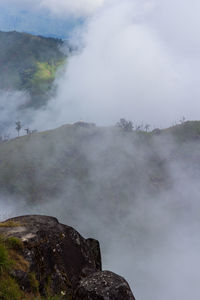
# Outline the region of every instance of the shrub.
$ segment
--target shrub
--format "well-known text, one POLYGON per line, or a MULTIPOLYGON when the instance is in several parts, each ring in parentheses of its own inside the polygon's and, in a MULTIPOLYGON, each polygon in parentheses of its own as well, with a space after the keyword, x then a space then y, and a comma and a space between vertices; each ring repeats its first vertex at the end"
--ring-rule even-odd
POLYGON ((5 240, 6 245, 9 249, 18 250, 22 250, 23 248, 23 243, 19 238, 15 237, 10 237, 5 240))
POLYGON ((10 259, 9 260, 9 255, 7 250, 5 246, 6 245, 0 244, 0 272, 1 274, 3 270, 6 270, 10 268, 8 267, 10 267, 12 263, 10 259))
POLYGON ((30 273, 29 275, 29 279, 32 292, 37 295, 39 292, 39 283, 37 279, 36 280, 36 276, 35 273, 30 273))
POLYGON ((126 119, 122 118, 120 120, 116 125, 118 127, 127 132, 129 132, 133 130, 133 125, 131 121, 127 121, 126 119))
POLYGON ((23 299, 21 291, 18 285, 15 281, 15 280, 10 277, 6 275, 1 275, 0 280, 0 299, 3 300, 19 300, 23 299))

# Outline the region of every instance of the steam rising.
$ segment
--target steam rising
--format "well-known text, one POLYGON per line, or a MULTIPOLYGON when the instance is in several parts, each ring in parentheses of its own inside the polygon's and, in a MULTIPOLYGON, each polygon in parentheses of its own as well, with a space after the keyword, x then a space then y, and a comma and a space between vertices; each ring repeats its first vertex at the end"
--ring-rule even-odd
POLYGON ((200 25, 199 19, 193 11, 198 11, 199 4, 195 1, 195 8, 186 1, 181 2, 181 8, 179 12, 179 1, 172 2, 144 1, 134 1, 130 0, 116 1, 105 1, 104 5, 91 17, 83 28, 82 33, 78 35, 82 49, 68 61, 66 74, 58 83, 58 96, 50 101, 46 111, 37 114, 36 123, 43 129, 61 125, 67 122, 73 122, 81 120, 103 124, 114 124, 122 117, 133 120, 135 124, 148 123, 155 127, 166 127, 179 120, 183 115, 188 119, 199 119, 199 98, 200 94, 199 87, 199 49, 200 41, 197 34, 197 29, 200 25), (57 117, 55 123, 51 124, 55 114, 57 117), (185 25, 184 19, 188 19, 188 26, 185 25))
MULTIPOLYGON (((199 119, 199 71, 200 63, 199 56, 200 41, 197 32, 200 25, 198 16, 196 12, 200 9, 200 4, 195 0, 191 5, 185 0, 180 5, 180 1, 160 1, 107 0, 102 3, 97 11, 93 11, 79 34, 74 33, 74 40, 79 41, 79 51, 68 60, 65 74, 61 79, 57 79, 58 91, 57 96, 50 100, 46 108, 32 113, 34 123, 29 126, 42 130, 56 127, 68 122, 75 122, 79 120, 94 122, 101 125, 114 124, 122 117, 133 120, 134 124, 148 123, 153 127, 168 127, 184 116, 188 119, 199 119), (188 20, 187 25, 184 20, 188 20)), ((78 13, 79 1, 65 1, 66 8, 70 4, 78 13)), ((62 1, 56 1, 55 13, 63 5, 62 1)), ((49 6, 54 10, 54 1, 48 1, 49 6)), ((42 2, 38 1, 35 7, 41 7, 42 2)), ((30 0, 27 4, 31 8, 33 4, 30 0)), ((19 6, 25 3, 19 0, 19 6)), ((91 2, 96 5, 98 1, 91 2)))
POLYGON ((192 295, 193 299, 197 300, 199 295, 198 272, 200 266, 198 257, 200 248, 199 237, 199 191, 198 184, 200 176, 200 170, 198 166, 200 145, 199 141, 180 144, 170 135, 151 137, 143 137, 134 133, 127 134, 114 128, 97 128, 86 129, 78 128, 74 125, 61 128, 53 135, 39 134, 26 139, 24 146, 20 146, 20 152, 14 151, 17 162, 22 157, 29 157, 29 152, 34 154, 33 163, 37 162, 41 154, 49 153, 34 174, 35 180, 33 188, 37 187, 40 192, 40 184, 54 177, 53 185, 61 175, 58 192, 55 197, 44 193, 39 203, 29 203, 27 199, 10 199, 3 202, 1 214, 10 216, 33 213, 37 213, 56 216, 62 222, 75 227, 82 234, 87 237, 94 237, 100 240, 103 255, 104 269, 110 269, 124 276, 131 285, 137 299, 166 300, 170 297, 177 300, 181 299, 185 300, 192 295), (69 171, 62 177, 62 172, 57 173, 56 168, 60 164, 69 171), (61 135, 66 131, 66 136, 61 135), (63 160, 63 152, 66 156, 63 160))
POLYGON ((1 112, 0 129, 0 134, 1 138, 10 138, 14 136, 15 135, 14 130, 15 132, 15 122, 23 118, 23 119, 26 124, 30 122, 31 119, 29 115, 29 111, 25 109, 25 105, 28 103, 29 98, 27 94, 22 92, 16 91, 4 91, 0 90, 0 108, 1 112))
MULTIPOLYGON (((200 172, 199 165, 199 156, 200 146, 198 141, 180 145, 170 136, 156 137, 149 147, 148 141, 143 143, 135 136, 121 135, 112 129, 100 128, 104 132, 91 140, 82 133, 74 137, 76 147, 83 157, 87 172, 87 178, 77 179, 74 175, 74 168, 69 169, 72 178, 64 178, 60 188, 59 196, 55 199, 48 198, 42 203, 29 205, 25 199, 17 199, 8 198, 10 202, 1 200, 1 216, 28 213, 39 213, 53 215, 65 223, 73 226, 86 236, 93 236, 100 240, 103 251, 104 268, 112 270, 124 276, 130 283, 137 300, 181 300, 191 299, 199 300, 200 290, 199 285, 200 251, 199 232, 199 200, 200 196, 199 187, 200 172), (154 160, 155 156, 159 167, 155 170, 154 160), (155 172, 159 177, 154 177, 155 172)), ((190 4, 187 0, 153 1, 117 0, 113 1, 87 1, 83 9, 83 1, 56 1, 56 8, 53 1, 39 1, 40 5, 47 6, 58 15, 58 9, 66 9, 80 15, 80 10, 91 15, 81 33, 81 48, 68 61, 65 74, 62 79, 57 79, 58 93, 44 109, 32 113, 33 121, 29 121, 30 112, 23 114, 26 121, 32 128, 45 129, 76 121, 80 119, 89 122, 94 122, 101 125, 113 124, 122 117, 133 120, 134 124, 149 123, 154 127, 169 126, 183 115, 188 119, 199 119, 199 97, 200 41, 198 33, 200 24, 198 15, 200 3, 194 0, 190 4), (102 3, 100 9, 94 10, 94 4, 98 6, 102 3)), ((72 142, 70 138, 68 143, 63 142, 57 143, 53 154, 43 162, 44 173, 48 174, 60 159, 62 151, 72 142)), ((33 150, 35 154, 41 148, 45 151, 45 145, 38 143, 33 150)), ((39 170, 35 177, 41 179, 44 174, 39 170)), ((10 113, 15 110, 11 104, 10 113)))

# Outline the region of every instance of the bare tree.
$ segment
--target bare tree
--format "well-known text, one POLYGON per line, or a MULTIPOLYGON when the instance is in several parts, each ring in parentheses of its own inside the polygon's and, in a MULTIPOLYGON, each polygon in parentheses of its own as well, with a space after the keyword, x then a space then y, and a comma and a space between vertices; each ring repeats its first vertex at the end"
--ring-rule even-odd
POLYGON ((121 118, 119 122, 117 122, 116 126, 119 127, 125 131, 132 131, 133 129, 133 125, 131 121, 127 121, 126 119, 122 118, 121 118))
POLYGON ((37 130, 35 129, 33 130, 31 130, 30 133, 37 133, 37 130))
POLYGON ((30 129, 29 128, 25 128, 27 129, 23 129, 26 131, 27 135, 31 133, 30 129))
POLYGON ((151 125, 147 124, 144 126, 145 131, 147 132, 149 130, 150 126, 151 125))
POLYGON ((3 141, 5 142, 9 140, 10 138, 10 134, 6 134, 5 136, 4 134, 3 141))
POLYGON ((187 119, 183 116, 180 120, 180 122, 179 120, 180 124, 184 124, 186 120, 187 119))
POLYGON ((22 128, 21 122, 20 121, 16 121, 18 122, 15 122, 16 126, 16 129, 18 133, 18 137, 19 137, 19 133, 22 128))
POLYGON ((140 125, 136 125, 135 128, 136 132, 139 132, 141 130, 142 126, 140 125))

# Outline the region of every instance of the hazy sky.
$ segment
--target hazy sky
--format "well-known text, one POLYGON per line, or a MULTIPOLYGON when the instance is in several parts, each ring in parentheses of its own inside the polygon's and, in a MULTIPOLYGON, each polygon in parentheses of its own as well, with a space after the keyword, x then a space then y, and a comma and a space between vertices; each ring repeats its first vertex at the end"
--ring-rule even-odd
MULTIPOLYGON (((80 52, 69 59, 65 75, 55 83, 58 85, 58 93, 56 98, 52 99, 46 109, 34 116, 34 126, 42 129, 80 120, 95 122, 99 124, 112 124, 122 117, 133 120, 135 124, 148 123, 155 127, 169 126, 178 121, 184 116, 188 119, 199 119, 200 103, 200 78, 199 74, 200 64, 200 38, 199 34, 200 22, 198 13, 200 9, 200 2, 193 0, 165 0, 161 1, 155 0, 68 0, 38 0, 34 1, 30 0, 1 0, 1 4, 8 8, 27 11, 38 16, 46 12, 50 19, 59 20, 60 24, 69 18, 82 18, 86 20, 78 34, 74 34, 74 40, 80 44, 80 52)), ((63 26, 61 31, 63 35, 63 26)))
POLYGON ((37 1, 22 1, 18 0, 14 1, 10 0, 6 1, 2 0, 0 2, 0 30, 5 31, 12 31, 12 30, 29 32, 30 33, 48 36, 53 36, 63 38, 68 38, 73 28, 80 23, 80 18, 83 16, 74 15, 70 12, 63 18, 55 14, 51 14, 53 12, 45 7, 38 6, 37 1))
POLYGON ((33 0, 1 0, 2 4, 14 7, 16 7, 19 9, 25 9, 33 11, 38 11, 44 9, 51 11, 53 14, 57 14, 60 16, 68 15, 73 14, 76 16, 86 16, 92 13, 99 7, 104 3, 104 0, 73 0, 75 1, 67 0, 33 0))
POLYGON ((200 38, 198 33, 200 26, 200 20, 198 14, 200 3, 195 0, 191 1, 183 0, 168 1, 148 0, 107 0, 103 1, 73 1, 38 1, 41 7, 48 7, 49 11, 62 19, 64 10, 89 17, 76 38, 82 46, 80 53, 69 59, 65 76, 57 82, 59 87, 57 97, 50 102, 47 110, 37 115, 36 122, 42 127, 53 127, 68 122, 80 120, 96 122, 100 124, 112 124, 122 117, 133 120, 135 124, 148 123, 155 127, 165 127, 179 121, 183 116, 187 119, 199 119, 200 104, 199 100, 200 94, 200 79, 199 75, 200 63, 200 38), (57 117, 56 122, 52 125, 52 120, 55 113, 57 117), (60 5, 53 5, 58 2, 60 5), (85 8, 81 5, 86 4, 85 8))

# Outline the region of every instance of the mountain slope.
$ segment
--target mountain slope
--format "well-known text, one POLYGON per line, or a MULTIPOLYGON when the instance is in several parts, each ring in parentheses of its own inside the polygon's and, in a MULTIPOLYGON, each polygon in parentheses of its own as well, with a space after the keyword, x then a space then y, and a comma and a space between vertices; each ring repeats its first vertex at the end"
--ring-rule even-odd
POLYGON ((63 210, 63 205, 67 205, 67 211, 90 209, 98 212, 103 222, 107 223, 112 219, 114 224, 118 218, 129 213, 129 209, 142 200, 146 202, 154 199, 163 198, 165 193, 169 197, 179 197, 178 188, 184 189, 200 179, 200 138, 194 133, 200 130, 200 122, 188 122, 182 125, 163 130, 158 134, 142 132, 126 132, 116 127, 97 127, 92 124, 83 123, 79 122, 73 125, 65 125, 54 130, 31 134, 0 143, 0 198, 14 198, 16 203, 23 199, 28 205, 47 204, 56 199, 56 203, 60 203, 61 215, 63 210), (183 136, 185 127, 187 128, 185 138, 180 140, 179 135, 183 136), (181 187, 182 178, 186 184, 181 187), (106 218, 110 213, 110 220, 106 218), (190 127, 190 136, 187 135, 190 127), (105 206, 107 211, 105 215, 105 206))
POLYGON ((31 105, 36 106, 42 105, 47 100, 49 91, 55 76, 58 67, 64 63, 66 56, 62 53, 61 48, 63 41, 58 39, 40 37, 24 33, 19 33, 14 31, 12 32, 0 32, 0 64, 1 68, 0 77, 0 88, 6 90, 23 90, 29 92, 31 97, 31 105))
MULTIPOLYGON (((200 149, 200 139, 198 135, 200 127, 200 122, 189 122, 163 130, 152 132, 127 132, 117 127, 100 128, 93 125, 80 123, 72 125, 65 125, 54 130, 23 136, 0 144, 0 200, 1 206, 0 219, 23 214, 39 214, 52 215, 60 218, 61 222, 67 223, 78 228, 80 232, 86 236, 93 235, 101 241, 106 269, 116 265, 116 271, 127 278, 136 291, 136 296, 141 294, 143 299, 150 295, 152 286, 156 286, 161 281, 159 287, 162 291, 167 278, 170 283, 171 270, 176 270, 177 259, 180 253, 184 254, 179 262, 181 283, 179 287, 182 291, 182 283, 191 266, 191 259, 187 262, 185 254, 192 254, 195 258, 194 272, 198 275, 198 265, 195 264, 198 260, 199 238, 199 213, 200 149), (154 267, 158 264, 162 267, 154 273, 154 267), (146 282, 150 283, 146 293, 144 289, 146 282), (191 245, 194 245, 195 251, 191 251, 191 245), (168 263, 170 268, 166 270, 168 263)), ((159 295, 150 299, 162 299, 159 295)))
POLYGON ((110 199, 119 204, 122 199, 128 203, 134 200, 141 191, 154 195, 159 191, 168 187, 171 179, 168 171, 170 163, 177 159, 184 160, 186 165, 191 163, 198 162, 199 158, 197 149, 191 156, 191 148, 199 148, 200 140, 196 138, 195 132, 199 132, 200 122, 190 122, 165 130, 161 131, 159 135, 145 132, 125 132, 116 127, 101 128, 90 124, 80 122, 73 125, 65 125, 54 130, 26 135, 0 144, 0 187, 1 191, 25 198, 29 203, 47 201, 51 198, 64 194, 73 197, 86 199, 82 201, 105 199, 110 199), (180 131, 182 137, 185 131, 185 141, 179 142, 180 131), (190 128, 190 136, 188 136, 188 128, 190 128))

